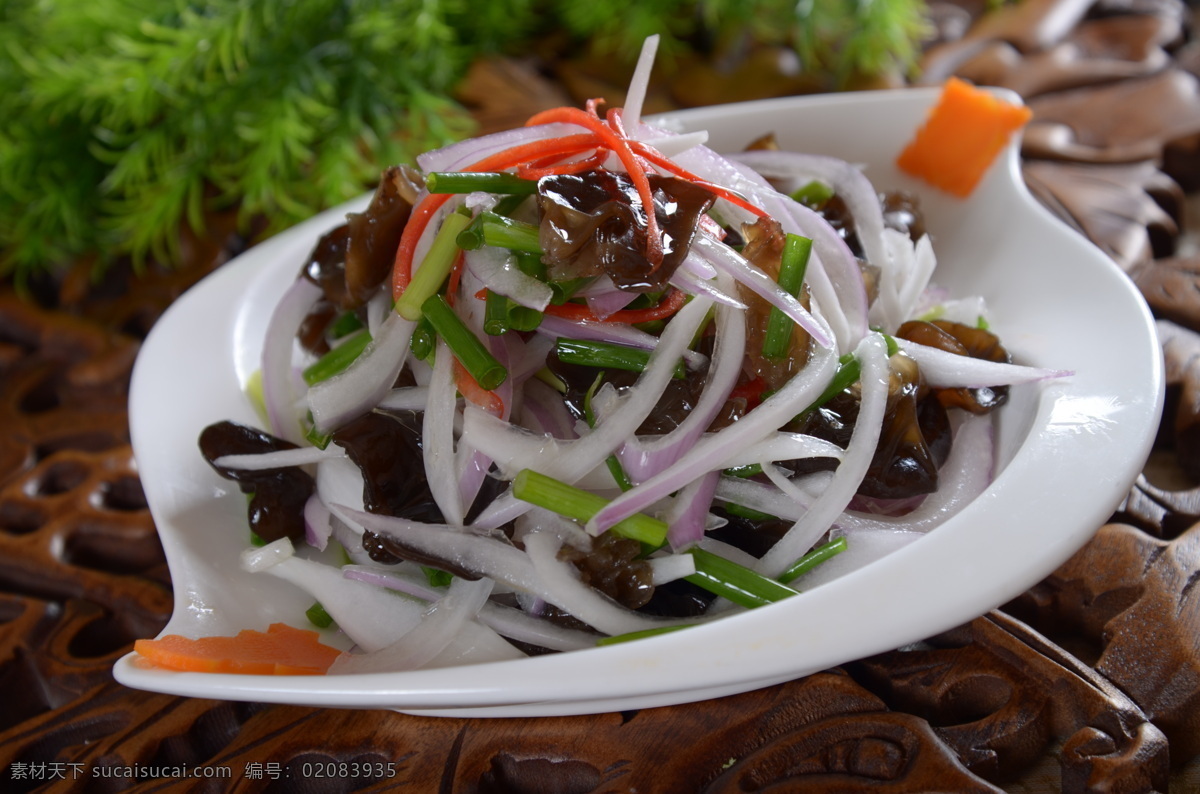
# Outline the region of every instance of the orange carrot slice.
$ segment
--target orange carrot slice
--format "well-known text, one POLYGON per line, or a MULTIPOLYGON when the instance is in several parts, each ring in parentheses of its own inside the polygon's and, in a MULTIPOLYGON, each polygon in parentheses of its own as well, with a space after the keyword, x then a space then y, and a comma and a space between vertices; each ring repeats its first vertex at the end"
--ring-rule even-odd
POLYGON ((947 81, 937 104, 895 162, 900 169, 956 196, 965 198, 973 191, 999 153, 1004 149, 1013 133, 1020 129, 1032 116, 1032 111, 1027 107, 1007 102, 960 79, 952 77, 947 81))
POLYGON ((270 624, 266 632, 243 630, 235 636, 214 636, 192 639, 178 635, 169 635, 153 640, 137 640, 133 649, 146 660, 156 666, 183 672, 232 673, 275 675, 305 675, 324 674, 341 652, 333 647, 321 644, 317 631, 298 629, 282 623, 270 624))

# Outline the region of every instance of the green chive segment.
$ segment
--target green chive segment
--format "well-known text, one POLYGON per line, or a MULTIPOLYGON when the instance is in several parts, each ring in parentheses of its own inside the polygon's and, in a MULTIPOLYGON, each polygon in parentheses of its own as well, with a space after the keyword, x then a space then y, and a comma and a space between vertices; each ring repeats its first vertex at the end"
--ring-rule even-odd
POLYGON ((310 623, 319 628, 328 628, 334 623, 333 619, 328 613, 320 602, 315 602, 306 610, 305 614, 310 623))
POLYGON ((817 210, 836 194, 830 185, 818 180, 812 180, 793 192, 790 197, 796 201, 817 210))
POLYGON ((535 225, 515 220, 491 211, 482 211, 475 220, 468 224, 457 234, 456 241, 458 246, 466 250, 475 250, 485 245, 502 248, 525 254, 542 255, 542 250, 539 234, 539 228, 535 225))
POLYGON ((788 583, 811 571, 815 567, 846 550, 847 542, 845 537, 838 537, 813 549, 787 568, 779 577, 779 582, 788 583))
MULTIPOLYGON (((637 372, 642 372, 648 363, 651 355, 650 351, 607 342, 560 337, 556 340, 555 353, 562 362, 592 367, 637 372)), ((687 376, 682 361, 677 363, 673 377, 679 380, 687 376)))
POLYGON ((485 192, 495 194, 531 195, 537 191, 537 181, 520 178, 513 173, 501 172, 432 172, 426 176, 426 186, 431 194, 460 194, 476 192, 485 192))
POLYGON ((485 333, 494 336, 502 335, 510 330, 517 331, 533 331, 540 325, 543 316, 540 311, 519 304, 504 295, 488 290, 485 297, 485 306, 483 326, 485 333))
MULTIPOLYGON (((588 521, 607 504, 609 500, 530 469, 522 469, 513 481, 513 495, 517 498, 580 522, 588 521)), ((614 533, 656 547, 665 543, 668 526, 664 521, 639 513, 623 520, 611 528, 614 533)))
POLYGON ((696 573, 684 578, 690 582, 743 607, 752 608, 776 602, 797 594, 797 591, 778 581, 765 577, 746 567, 694 546, 687 551, 695 559, 696 573))
POLYGON ((433 352, 436 344, 436 335, 432 325, 423 314, 421 318, 417 323, 410 340, 410 349, 415 357, 424 361, 429 359, 433 352))
POLYGON ((395 305, 395 310, 406 319, 415 321, 420 319, 424 302, 438 291, 453 267, 460 250, 456 242, 457 235, 470 224, 472 219, 468 216, 454 211, 447 216, 435 237, 429 251, 395 305))
POLYGON ((327 379, 345 370, 362 352, 371 340, 370 334, 365 329, 346 339, 340 344, 322 356, 315 362, 304 370, 302 374, 304 381, 310 386, 327 379))
POLYGON ((687 628, 694 624, 677 624, 664 626, 646 629, 622 634, 599 638, 596 642, 596 646, 607 646, 650 637, 658 636, 687 628))
POLYGON ((861 362, 852 354, 846 354, 840 358, 839 366, 828 386, 816 400, 802 412, 802 416, 815 410, 843 391, 858 380, 861 375, 861 362))
MULTIPOLYGON (((812 239, 790 233, 786 235, 778 280, 779 286, 791 296, 798 297, 803 283, 812 247, 812 239)), ((772 307, 769 314, 762 348, 763 356, 767 358, 783 358, 789 353, 794 323, 786 314, 776 307, 772 307)))
POLYGON ((457 359, 483 389, 490 391, 502 384, 507 376, 507 370, 491 353, 483 343, 462 321, 441 295, 435 294, 427 299, 421 306, 422 315, 427 318, 439 337, 445 342, 457 359))

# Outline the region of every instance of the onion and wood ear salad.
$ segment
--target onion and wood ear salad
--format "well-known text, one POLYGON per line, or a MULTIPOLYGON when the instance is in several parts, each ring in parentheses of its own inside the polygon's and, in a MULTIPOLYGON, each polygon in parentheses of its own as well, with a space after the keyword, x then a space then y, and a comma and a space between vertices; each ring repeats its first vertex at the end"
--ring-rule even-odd
POLYGON ((668 631, 791 597, 812 568, 873 534, 930 531, 987 487, 993 463, 990 412, 1005 402, 1009 386, 1062 374, 1013 364, 976 298, 950 299, 930 285, 936 258, 916 200, 906 193, 879 193, 858 168, 837 159, 778 150, 768 135, 746 151, 722 156, 705 147, 703 134, 676 134, 639 118, 654 44, 648 42, 623 110, 598 101, 536 114, 524 128, 465 141, 418 157, 418 168, 389 167, 368 207, 322 237, 271 317, 262 358, 261 395, 266 431, 224 421, 204 429, 199 446, 212 467, 250 494, 249 521, 256 544, 243 556, 244 567, 286 578, 313 595, 312 621, 337 624, 357 647, 333 663, 331 672, 398 670, 578 649, 668 631))

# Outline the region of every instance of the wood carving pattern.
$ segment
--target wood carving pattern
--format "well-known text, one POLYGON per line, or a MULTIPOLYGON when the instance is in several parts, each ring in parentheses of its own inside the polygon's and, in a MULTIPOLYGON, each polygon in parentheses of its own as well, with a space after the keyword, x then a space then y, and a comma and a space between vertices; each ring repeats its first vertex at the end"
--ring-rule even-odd
MULTIPOLYGON (((998 611, 921 644, 767 689, 698 704, 578 718, 495 720, 434 719, 396 714, 191 700, 123 689, 111 680, 110 665, 136 637, 156 634, 171 610, 168 576, 130 455, 124 400, 137 341, 182 290, 245 245, 228 218, 214 217, 205 237, 183 231, 189 267, 134 278, 118 267, 99 286, 88 283, 85 264, 59 282, 34 285, 42 308, 0 291, 0 630, 0 789, 7 791, 159 791, 174 787, 167 780, 18 780, 5 777, 15 764, 76 764, 88 771, 128 766, 227 765, 236 772, 233 781, 185 786, 189 791, 407 790, 507 794, 611 792, 873 791, 896 792, 1032 790, 1126 794, 1167 790, 1172 772, 1200 755, 1200 619, 1195 592, 1200 565, 1200 309, 1194 263, 1175 251, 1184 222, 1182 192, 1200 187, 1200 104, 1195 95, 1195 51, 1184 4, 1170 0, 1028 0, 975 19, 985 3, 931 3, 943 25, 925 75, 936 82, 951 73, 1016 89, 1033 102, 1036 116, 1025 172, 1043 202, 1112 255, 1136 279, 1161 317, 1171 397, 1156 452, 1175 461, 1191 484, 1167 487, 1145 476, 1137 482, 1114 522, 1049 579, 998 611), (393 762, 396 774, 349 781, 303 777, 306 762, 393 762), (1112 113, 1104 97, 1133 101, 1138 112, 1112 113), (268 773, 248 778, 242 771, 266 764, 268 773)), ((493 64, 476 72, 465 94, 486 124, 516 112, 524 92, 500 93, 513 69, 532 77, 527 65, 493 64)), ((560 70, 594 96, 597 79, 577 64, 560 70)), ((563 89, 547 82, 528 101, 549 104, 563 89)), ((655 102, 679 101, 684 87, 655 91, 655 102)))
MULTIPOLYGON (((1160 268, 1152 265, 1157 257, 1169 256, 1175 250, 1183 204, 1183 194, 1177 184, 1149 162, 1120 165, 1086 165, 1041 160, 1025 162, 1022 173, 1031 192, 1060 218, 1093 241, 1127 272, 1140 270, 1156 274, 1160 268)), ((1186 305, 1186 298, 1178 302, 1186 305)))
POLYGON ((1097 650, 1092 667, 1133 699, 1171 742, 1172 751, 1188 758, 1200 752, 1200 604, 1194 587, 1200 580, 1200 525, 1195 525, 1171 541, 1156 539, 1125 524, 1108 524, 1100 530, 1095 539, 1037 587, 1028 592, 1011 610, 1053 635, 1080 639, 1097 650))
POLYGON ((928 52, 921 82, 936 84, 953 74, 978 84, 1006 87, 1028 98, 1051 92, 1151 75, 1161 71, 1171 64, 1170 50, 1178 46, 1184 35, 1184 20, 1181 6, 1170 3, 1158 4, 1158 13, 1103 15, 1102 6, 1116 7, 1122 4, 1029 0, 989 16, 964 36, 938 45, 928 52))
POLYGON ((27 721, 23 730, 4 733, 0 763, 32 763, 67 756, 74 762, 95 766, 208 764, 239 769, 267 758, 280 763, 281 779, 303 780, 303 765, 375 760, 392 761, 398 770, 393 778, 373 781, 380 789, 407 785, 419 790, 516 794, 617 791, 724 792, 799 786, 821 791, 948 791, 985 794, 999 790, 970 774, 920 717, 889 711, 880 700, 844 674, 824 673, 774 688, 699 704, 579 718, 523 720, 460 720, 342 711, 220 703, 137 693, 112 685, 101 686, 54 714, 27 721))
POLYGON ((925 718, 974 773, 1001 784, 1040 757, 1048 744, 1061 745, 1060 760, 1064 790, 1130 792, 1166 789, 1169 770, 1168 744, 1162 733, 1118 687, 1026 625, 999 611, 931 640, 919 647, 880 655, 851 667, 892 706, 925 718))

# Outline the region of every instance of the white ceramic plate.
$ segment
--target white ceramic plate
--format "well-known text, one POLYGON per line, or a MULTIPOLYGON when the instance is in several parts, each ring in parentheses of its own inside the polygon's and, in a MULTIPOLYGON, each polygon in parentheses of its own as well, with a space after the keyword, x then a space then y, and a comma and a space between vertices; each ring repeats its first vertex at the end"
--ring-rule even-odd
MULTIPOLYGON (((983 294, 1004 344, 1024 363, 1076 371, 1071 379, 1016 389, 999 422, 999 474, 984 494, 938 530, 882 558, 780 603, 682 632, 593 650, 475 666, 388 674, 294 677, 179 673, 140 667, 131 653, 116 664, 116 679, 132 687, 198 697, 348 707, 386 707, 418 713, 469 716, 555 715, 599 712, 688 702, 766 686, 909 643, 968 621, 1033 586, 1081 546, 1119 503, 1147 455, 1161 410, 1162 372, 1152 320, 1138 292, 1106 256, 1040 208, 1021 182, 1016 144, 1009 148, 968 201, 955 200, 898 173, 891 163, 936 99, 936 90, 916 90, 793 98, 686 111, 668 117, 682 129, 708 129, 712 148, 734 152, 765 131, 774 131, 785 148, 828 154, 863 164, 877 188, 907 188, 920 194, 940 262, 936 281, 958 295, 983 294)), ((278 579, 242 573, 237 561, 246 537, 244 499, 234 485, 217 477, 197 453, 197 437, 204 426, 223 419, 256 422, 241 387, 255 368, 267 317, 316 239, 353 207, 340 207, 267 241, 210 276, 171 307, 146 341, 134 372, 129 406, 133 444, 148 502, 163 541, 174 584, 175 609, 165 632, 196 636, 231 633, 281 620, 302 626, 310 598, 278 579)))

